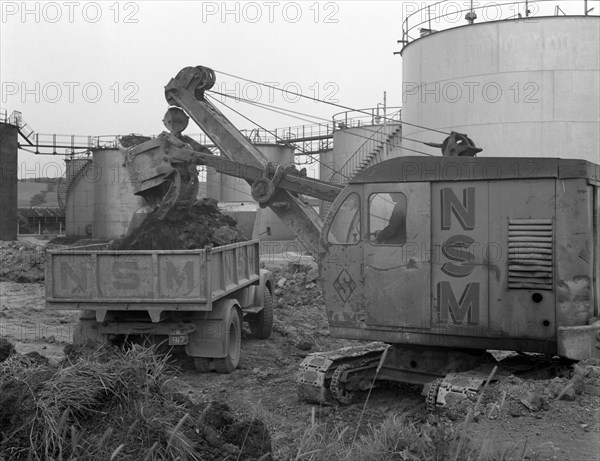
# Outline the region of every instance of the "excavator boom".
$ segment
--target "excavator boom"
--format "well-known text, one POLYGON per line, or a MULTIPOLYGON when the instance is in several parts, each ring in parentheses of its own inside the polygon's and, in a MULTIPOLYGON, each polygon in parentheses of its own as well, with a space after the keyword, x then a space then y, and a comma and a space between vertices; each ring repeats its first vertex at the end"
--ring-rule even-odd
POLYGON ((136 183, 136 193, 156 201, 157 194, 166 198, 160 205, 164 210, 181 202, 177 197, 186 194, 186 187, 174 180, 199 164, 211 166, 224 173, 245 179, 252 187, 253 198, 263 207, 269 206, 290 229, 313 257, 317 260, 320 249, 320 238, 323 225, 322 219, 302 195, 307 195, 332 202, 342 190, 342 186, 303 176, 292 168, 281 165, 273 166, 262 152, 257 148, 213 105, 205 99, 204 92, 215 84, 214 72, 206 67, 185 67, 165 86, 165 96, 169 104, 183 110, 206 134, 222 153, 219 158, 194 145, 180 133, 187 125, 187 120, 181 120, 186 116, 171 108, 164 120, 171 133, 164 133, 156 139, 137 146, 128 151, 126 163, 136 183), (163 187, 170 182, 170 188, 163 187))

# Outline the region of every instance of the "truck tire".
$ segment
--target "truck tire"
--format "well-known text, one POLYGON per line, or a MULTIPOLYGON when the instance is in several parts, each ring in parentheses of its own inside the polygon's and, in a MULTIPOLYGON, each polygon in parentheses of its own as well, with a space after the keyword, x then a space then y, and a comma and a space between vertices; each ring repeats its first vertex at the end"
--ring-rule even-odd
POLYGON ((232 373, 237 367, 239 362, 241 349, 241 323, 240 316, 237 309, 233 307, 229 322, 227 326, 227 356, 223 358, 217 358, 213 359, 213 363, 215 370, 219 373, 232 373))
POLYGON ((201 357, 194 357, 193 359, 196 370, 201 373, 206 373, 210 371, 211 358, 201 357))
POLYGON ((258 339, 266 339, 270 337, 273 329, 273 313, 274 305, 272 296, 268 288, 264 288, 263 308, 259 313, 252 315, 248 322, 252 335, 258 339))

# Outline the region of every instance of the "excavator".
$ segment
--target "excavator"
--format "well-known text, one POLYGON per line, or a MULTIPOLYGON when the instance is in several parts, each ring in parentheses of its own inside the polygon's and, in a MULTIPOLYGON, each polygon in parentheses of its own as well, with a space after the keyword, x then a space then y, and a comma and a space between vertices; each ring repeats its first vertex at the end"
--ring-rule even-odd
MULTIPOLYGON (((163 121, 169 131, 127 150, 126 163, 137 195, 144 197, 152 210, 161 216, 174 206, 187 206, 195 200, 198 186, 196 166, 206 165, 249 182, 253 198, 262 207, 269 207, 290 229, 317 263, 332 337, 362 341, 360 345, 308 355, 300 365, 298 380, 300 396, 310 401, 349 404, 357 394, 385 381, 423 385, 429 408, 445 404, 449 399, 477 393, 495 368, 489 350, 515 351, 535 357, 560 357, 571 361, 600 356, 600 165, 577 159, 518 157, 477 157, 480 150, 466 134, 452 132, 440 145, 442 155, 394 157, 367 168, 342 185, 307 177, 293 168, 272 164, 204 95, 215 83, 215 72, 205 66, 184 67, 164 88, 169 108, 163 121), (183 134, 190 117, 220 150, 220 157, 183 134), (332 203, 323 220, 305 196, 332 203)), ((507 372, 518 372, 518 364, 507 372)))

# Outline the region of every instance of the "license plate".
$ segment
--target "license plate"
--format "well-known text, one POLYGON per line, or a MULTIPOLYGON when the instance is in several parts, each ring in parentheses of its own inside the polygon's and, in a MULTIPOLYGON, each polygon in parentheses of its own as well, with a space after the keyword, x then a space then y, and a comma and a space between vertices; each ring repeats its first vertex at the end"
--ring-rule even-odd
POLYGON ((183 345, 188 344, 189 340, 188 335, 170 335, 169 338, 169 345, 183 345))

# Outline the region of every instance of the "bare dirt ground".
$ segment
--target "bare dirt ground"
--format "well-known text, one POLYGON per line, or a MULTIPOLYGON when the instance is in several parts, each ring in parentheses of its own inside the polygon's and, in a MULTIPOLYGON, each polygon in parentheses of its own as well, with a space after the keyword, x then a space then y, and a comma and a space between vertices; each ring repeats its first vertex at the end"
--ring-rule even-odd
MULTIPOLYGON (((423 415, 423 421, 427 420, 424 402, 419 389, 407 386, 393 386, 378 388, 371 395, 362 418, 363 400, 348 406, 315 406, 298 399, 295 382, 297 367, 305 356, 311 352, 329 350, 351 344, 351 342, 330 337, 320 289, 308 276, 309 269, 287 264, 272 267, 276 280, 287 279, 276 291, 275 327, 272 337, 266 340, 255 340, 246 332, 242 345, 242 358, 238 369, 228 376, 214 373, 199 374, 185 357, 177 356, 176 364, 179 370, 177 380, 183 391, 193 402, 224 401, 240 416, 260 417, 265 422, 270 432, 275 459, 295 459, 300 441, 311 422, 348 426, 353 434, 360 419, 362 428, 380 423, 389 415, 410 412, 423 415)), ((573 400, 558 400, 551 392, 552 386, 565 386, 566 380, 554 385, 551 379, 532 382, 498 384, 485 401, 484 410, 467 427, 468 433, 475 444, 487 444, 501 451, 503 447, 520 443, 526 455, 517 459, 530 459, 587 461, 600 459, 600 397, 583 392, 575 395, 573 400), (536 411, 527 408, 512 391, 528 387, 546 402, 536 411)), ((37 254, 41 250, 19 242, 16 247, 3 248, 3 273, 0 284, 0 335, 14 344, 18 352, 37 351, 54 360, 62 359, 64 346, 70 342, 72 329, 78 316, 76 312, 57 312, 44 309, 44 284, 38 280, 31 283, 17 283, 6 278, 23 280, 21 272, 34 280, 41 272, 37 254), (27 268, 13 262, 17 259, 14 253, 24 254, 28 251, 34 252, 28 258, 36 264, 27 268)), ((464 414, 447 414, 442 412, 442 419, 457 426, 463 424, 464 414)))

